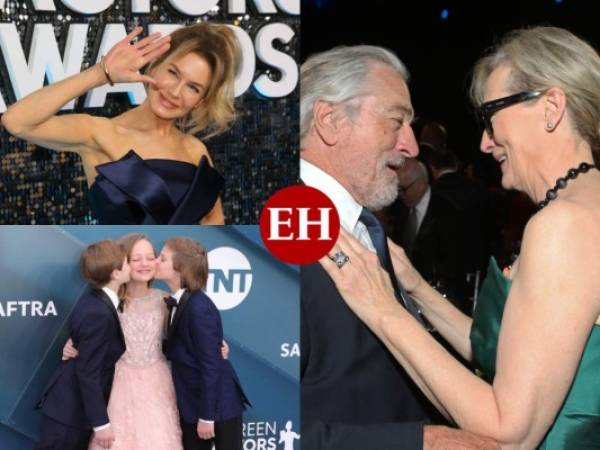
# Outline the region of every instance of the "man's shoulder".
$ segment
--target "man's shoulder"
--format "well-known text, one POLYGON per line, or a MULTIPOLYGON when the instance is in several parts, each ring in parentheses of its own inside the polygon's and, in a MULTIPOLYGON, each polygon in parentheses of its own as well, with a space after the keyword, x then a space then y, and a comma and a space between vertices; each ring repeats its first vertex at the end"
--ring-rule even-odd
POLYGON ((300 272, 301 283, 302 288, 300 292, 301 302, 306 313, 312 316, 329 312, 338 308, 344 308, 345 304, 333 282, 327 273, 318 262, 301 266, 300 272))
POLYGON ((335 286, 327 273, 320 264, 317 262, 315 263, 303 265, 300 269, 301 284, 304 288, 305 285, 309 287, 317 285, 322 286, 332 286, 335 290, 335 286))
POLYGON ((188 293, 188 302, 193 309, 198 310, 207 310, 205 309, 213 310, 217 309, 215 305, 211 299, 204 291, 200 290, 195 290, 188 293))
POLYGON ((78 299, 73 310, 72 317, 73 320, 91 315, 98 316, 110 316, 110 311, 103 302, 102 296, 105 295, 100 289, 87 288, 78 299))

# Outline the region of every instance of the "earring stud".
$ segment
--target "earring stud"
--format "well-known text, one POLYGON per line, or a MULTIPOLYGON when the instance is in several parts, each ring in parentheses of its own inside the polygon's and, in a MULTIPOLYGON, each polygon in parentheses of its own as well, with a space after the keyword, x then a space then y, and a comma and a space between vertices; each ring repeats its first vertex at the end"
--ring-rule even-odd
POLYGON ((546 129, 550 131, 551 130, 555 127, 554 126, 552 123, 548 122, 547 124, 546 122, 546 129))

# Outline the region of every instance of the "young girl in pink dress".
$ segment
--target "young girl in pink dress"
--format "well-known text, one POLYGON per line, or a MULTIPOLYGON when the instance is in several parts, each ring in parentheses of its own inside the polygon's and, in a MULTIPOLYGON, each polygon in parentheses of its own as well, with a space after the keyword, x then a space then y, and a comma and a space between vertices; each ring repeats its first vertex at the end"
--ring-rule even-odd
MULTIPOLYGON (((170 294, 162 290, 151 288, 158 264, 154 248, 146 235, 135 233, 122 237, 118 242, 126 251, 131 269, 130 281, 118 295, 125 301, 119 320, 126 340, 126 350, 117 363, 108 408, 108 414, 115 437, 111 450, 183 450, 179 416, 170 368, 162 352, 162 343, 166 322, 167 309, 163 299, 170 294)), ((63 358, 78 357, 70 339, 63 350, 63 358)), ((92 438, 88 450, 104 450, 92 438)), ((224 341, 221 356, 226 359, 230 350, 224 341)))
MULTIPOLYGON (((126 250, 131 268, 131 280, 119 294, 125 301, 123 312, 118 315, 126 343, 126 350, 116 365, 114 379, 107 412, 116 438, 110 450, 181 450, 182 446, 179 419, 173 383, 169 366, 162 352, 162 340, 165 323, 166 309, 163 299, 168 293, 150 287, 156 271, 156 257, 154 249, 148 238, 142 234, 128 234, 118 241, 126 250)), ((90 443, 89 450, 103 450, 93 439, 90 443)))

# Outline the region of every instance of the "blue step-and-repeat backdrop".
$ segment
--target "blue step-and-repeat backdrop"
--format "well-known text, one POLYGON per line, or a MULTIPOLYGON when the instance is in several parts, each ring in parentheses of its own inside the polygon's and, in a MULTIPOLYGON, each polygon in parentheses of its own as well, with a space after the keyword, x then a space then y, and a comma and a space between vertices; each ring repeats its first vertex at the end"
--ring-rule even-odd
MULTIPOLYGON (((70 311, 85 288, 85 283, 79 273, 78 264, 80 254, 89 243, 106 238, 117 238, 130 232, 142 232, 148 235, 159 251, 165 239, 175 236, 188 236, 201 242, 209 251, 209 275, 207 292, 220 310, 226 339, 230 347, 230 358, 253 405, 244 415, 244 450, 299 450, 299 282, 298 269, 275 260, 263 246, 257 226, 199 227, 195 226, 4 226, 0 228, 0 450, 32 450, 39 432, 40 414, 34 407, 46 382, 60 360, 62 348, 67 338, 66 324, 70 311)), ((167 288, 156 282, 155 287, 167 288)))

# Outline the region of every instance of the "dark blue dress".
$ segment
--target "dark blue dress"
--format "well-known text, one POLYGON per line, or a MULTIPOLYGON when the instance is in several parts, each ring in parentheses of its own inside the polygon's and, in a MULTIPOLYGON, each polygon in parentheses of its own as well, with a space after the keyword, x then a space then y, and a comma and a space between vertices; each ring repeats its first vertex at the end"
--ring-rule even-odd
POLYGON ((185 162, 167 159, 143 159, 132 149, 125 156, 118 160, 96 166, 98 174, 88 193, 88 200, 96 219, 102 224, 196 224, 211 211, 217 200, 224 183, 223 177, 210 165, 206 156, 202 157, 198 166, 185 162))

